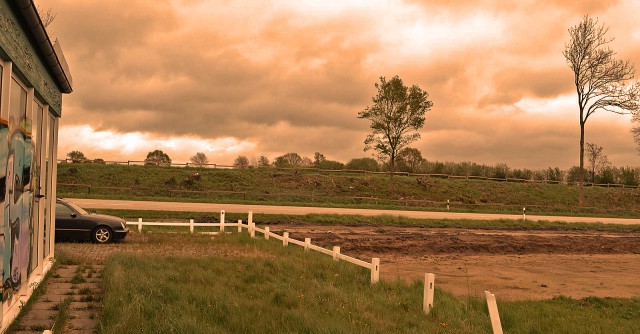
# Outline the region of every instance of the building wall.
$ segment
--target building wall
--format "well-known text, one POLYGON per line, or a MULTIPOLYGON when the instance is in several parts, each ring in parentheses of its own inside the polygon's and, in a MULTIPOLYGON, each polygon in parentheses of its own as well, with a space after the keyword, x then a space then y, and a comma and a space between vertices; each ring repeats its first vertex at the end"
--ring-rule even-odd
POLYGON ((52 264, 55 199, 55 186, 58 122, 61 109, 61 93, 33 47, 7 0, 0 0, 0 216, 3 220, 0 225, 1 311, 0 333, 6 328, 19 311, 20 305, 26 301, 52 264))
POLYGON ((27 38, 24 30, 18 22, 17 18, 10 5, 8 0, 0 0, 0 57, 11 60, 14 64, 15 69, 22 78, 29 82, 32 87, 34 87, 39 97, 48 105, 50 110, 59 117, 61 114, 62 101, 61 94, 54 81, 48 73, 45 66, 38 56, 34 47, 27 38))

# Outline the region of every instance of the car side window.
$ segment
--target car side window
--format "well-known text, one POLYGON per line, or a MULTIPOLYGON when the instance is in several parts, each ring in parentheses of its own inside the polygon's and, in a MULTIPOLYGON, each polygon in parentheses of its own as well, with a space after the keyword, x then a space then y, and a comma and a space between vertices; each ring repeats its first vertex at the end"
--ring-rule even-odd
POLYGON ((56 215, 63 216, 70 216, 72 212, 67 206, 60 204, 57 203, 56 206, 56 215))

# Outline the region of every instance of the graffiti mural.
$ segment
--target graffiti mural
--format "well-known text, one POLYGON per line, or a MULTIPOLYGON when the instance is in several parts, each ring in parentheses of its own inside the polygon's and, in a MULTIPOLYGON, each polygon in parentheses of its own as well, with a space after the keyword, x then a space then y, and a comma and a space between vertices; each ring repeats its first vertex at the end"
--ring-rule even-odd
POLYGON ((2 204, 4 208, 4 225, 3 256, 3 276, 2 293, 3 301, 10 305, 15 299, 20 288, 27 276, 30 254, 31 228, 31 206, 32 198, 30 189, 31 171, 31 164, 33 160, 33 149, 30 138, 27 134, 27 129, 30 125, 26 116, 26 91, 13 80, 11 90, 9 124, 0 128, 0 163, 6 156, 6 164, 0 164, 0 169, 6 165, 4 181, 0 187, 4 187, 4 196, 2 204))
MULTIPOLYGON (((7 190, 6 183, 7 178, 6 177, 8 157, 8 123, 5 119, 0 119, 0 206, 4 208, 6 200, 6 194, 7 190)), ((2 233, 2 238, 0 238, 0 251, 2 251, 2 255, 0 259, 2 263, 2 302, 6 301, 9 297, 10 290, 5 285, 4 277, 7 277, 6 273, 10 272, 5 264, 9 264, 10 257, 5 247, 9 229, 4 223, 8 222, 7 217, 3 217, 4 224, 0 224, 0 228, 2 233)))

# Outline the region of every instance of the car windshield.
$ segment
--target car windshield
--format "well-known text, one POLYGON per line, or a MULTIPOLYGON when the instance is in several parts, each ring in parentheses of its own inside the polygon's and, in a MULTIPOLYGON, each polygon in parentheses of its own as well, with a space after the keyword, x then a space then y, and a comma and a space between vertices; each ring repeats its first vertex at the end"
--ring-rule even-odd
POLYGON ((73 203, 69 202, 64 202, 67 206, 78 212, 79 214, 84 215, 88 215, 89 213, 80 207, 73 203))

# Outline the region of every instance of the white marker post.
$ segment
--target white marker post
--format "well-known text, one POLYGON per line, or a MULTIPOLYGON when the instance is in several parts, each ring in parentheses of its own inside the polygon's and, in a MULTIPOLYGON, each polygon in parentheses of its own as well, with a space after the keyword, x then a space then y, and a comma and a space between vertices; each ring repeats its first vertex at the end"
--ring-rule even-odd
POLYGON ((424 289, 423 310, 425 314, 429 314, 433 307, 434 294, 435 282, 435 275, 431 273, 427 273, 429 274, 425 274, 424 289))
POLYGON ((223 233, 225 229, 225 212, 226 211, 222 210, 220 212, 220 232, 223 233))
POLYGON ((448 198, 447 203, 447 211, 450 211, 450 201, 448 198))
POLYGON ((371 282, 373 283, 377 283, 379 280, 380 263, 380 259, 378 258, 372 258, 372 260, 371 265, 372 263, 371 272, 371 282))
POLYGON ((523 207, 523 220, 526 221, 526 207, 523 207))
POLYGON ((340 247, 338 246, 334 246, 333 249, 333 257, 334 261, 338 261, 339 259, 340 251, 340 247))
POLYGON ((494 334, 503 334, 501 323, 496 302, 495 295, 489 292, 490 291, 485 291, 485 294, 489 313, 492 327, 494 334))

